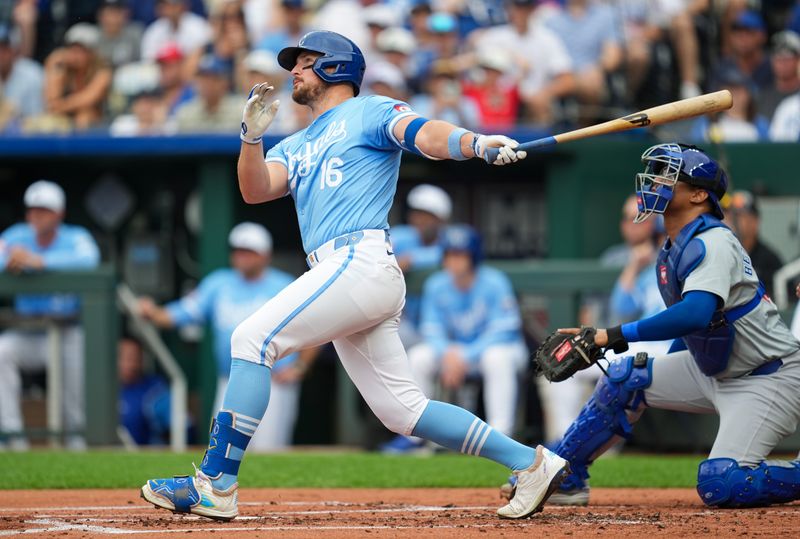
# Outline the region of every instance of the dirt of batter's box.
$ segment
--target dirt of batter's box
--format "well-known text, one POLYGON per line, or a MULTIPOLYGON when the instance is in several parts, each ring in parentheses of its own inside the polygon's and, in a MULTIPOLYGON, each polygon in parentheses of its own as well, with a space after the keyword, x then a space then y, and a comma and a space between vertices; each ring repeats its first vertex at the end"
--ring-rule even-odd
POLYGON ((501 520, 494 515, 501 502, 495 489, 241 489, 240 494, 240 517, 231 522, 221 523, 189 515, 177 515, 154 508, 140 499, 137 490, 86 490, 0 491, 0 536, 33 535, 37 537, 80 538, 92 539, 109 535, 139 537, 201 537, 211 535, 238 539, 280 537, 312 537, 316 539, 366 537, 462 538, 469 537, 635 537, 682 538, 695 536, 730 537, 800 537, 800 504, 745 510, 712 510, 703 506, 693 489, 593 489, 588 507, 568 507, 546 506, 544 512, 522 521, 501 520))

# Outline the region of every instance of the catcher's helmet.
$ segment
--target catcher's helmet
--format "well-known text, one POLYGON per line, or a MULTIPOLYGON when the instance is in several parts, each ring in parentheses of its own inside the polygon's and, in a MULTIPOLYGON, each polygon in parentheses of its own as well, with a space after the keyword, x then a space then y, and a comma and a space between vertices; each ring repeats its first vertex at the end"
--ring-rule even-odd
POLYGON ((728 186, 727 176, 719 164, 697 147, 674 143, 654 145, 644 152, 641 159, 645 166, 645 171, 636 175, 636 191, 639 209, 635 222, 642 222, 652 214, 663 214, 672 198, 675 182, 681 181, 706 190, 712 203, 712 212, 719 220, 724 217, 719 201, 724 195, 728 186))
POLYGON ((321 53, 320 57, 316 59, 312 67, 313 72, 323 80, 330 83, 350 82, 353 86, 355 95, 359 94, 366 66, 364 57, 358 46, 351 40, 337 33, 328 31, 312 31, 303 36, 296 47, 287 47, 281 50, 278 55, 278 63, 285 69, 290 71, 295 67, 297 58, 303 50, 321 53), (334 67, 334 71, 330 73, 324 69, 334 67))
POLYGON ((444 254, 452 251, 468 253, 472 260, 473 266, 476 267, 481 262, 483 255, 481 238, 477 231, 469 225, 461 224, 446 227, 442 234, 440 241, 444 254))

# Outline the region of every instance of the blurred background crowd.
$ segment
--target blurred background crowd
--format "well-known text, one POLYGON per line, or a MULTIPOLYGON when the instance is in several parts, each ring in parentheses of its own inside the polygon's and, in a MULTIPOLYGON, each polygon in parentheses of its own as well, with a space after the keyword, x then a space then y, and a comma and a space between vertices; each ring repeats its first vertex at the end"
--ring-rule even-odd
MULTIPOLYGON (((584 125, 673 100, 723 88, 733 91, 735 107, 717 117, 698 120, 691 128, 692 139, 717 141, 796 140, 800 137, 800 1, 785 0, 136 0, 0 0, 0 133, 8 135, 84 131, 110 132, 113 137, 182 133, 236 133, 243 104, 253 83, 269 80, 279 96, 288 92, 288 74, 276 64, 276 52, 315 28, 343 33, 359 44, 367 57, 365 91, 408 101, 419 113, 480 130, 551 129, 584 125)), ((286 99, 271 133, 292 132, 308 123, 307 113, 286 99)))

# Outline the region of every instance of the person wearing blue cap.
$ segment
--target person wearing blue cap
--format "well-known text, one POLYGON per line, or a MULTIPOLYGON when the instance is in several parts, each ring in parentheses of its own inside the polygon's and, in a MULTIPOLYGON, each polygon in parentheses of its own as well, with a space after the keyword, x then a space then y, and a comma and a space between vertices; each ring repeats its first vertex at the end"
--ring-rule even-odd
POLYGON ((230 132, 238 127, 242 108, 245 102, 243 96, 230 94, 230 81, 232 67, 230 63, 211 54, 207 54, 200 60, 196 80, 197 96, 178 108, 176 112, 177 128, 179 132, 209 133, 230 132))
POLYGON ((732 21, 729 34, 729 54, 721 60, 711 74, 711 86, 720 86, 722 74, 731 69, 738 69, 753 85, 756 90, 765 89, 771 85, 773 76, 766 48, 767 39, 766 26, 761 16, 758 12, 750 10, 743 10, 732 21))

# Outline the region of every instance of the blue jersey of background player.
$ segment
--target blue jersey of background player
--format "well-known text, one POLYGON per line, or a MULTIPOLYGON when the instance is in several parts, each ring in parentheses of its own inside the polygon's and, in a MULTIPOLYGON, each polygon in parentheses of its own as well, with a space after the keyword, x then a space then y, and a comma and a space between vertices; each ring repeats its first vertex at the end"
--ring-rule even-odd
MULTIPOLYGON (((641 158, 646 167, 636 178, 640 220, 662 213, 668 238, 661 250, 656 265, 656 278, 667 309, 653 316, 607 329, 598 329, 595 343, 620 350, 629 342, 675 339, 669 353, 652 358, 642 353, 612 361, 591 398, 555 450, 571 459, 572 473, 552 501, 579 504, 588 503, 588 465, 619 436, 628 436, 635 421, 647 406, 696 413, 718 413, 721 422, 709 458, 699 464, 696 490, 705 504, 717 507, 753 507, 800 500, 800 461, 765 460, 778 442, 795 431, 800 419, 800 343, 791 334, 761 284, 742 245, 724 223, 719 201, 727 190, 727 177, 721 166, 696 147, 662 143, 647 150, 641 158)), ((575 328, 558 331, 579 332, 575 328)))

